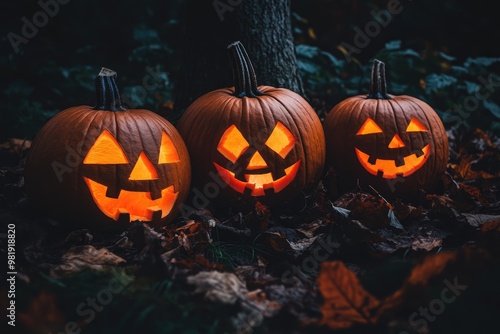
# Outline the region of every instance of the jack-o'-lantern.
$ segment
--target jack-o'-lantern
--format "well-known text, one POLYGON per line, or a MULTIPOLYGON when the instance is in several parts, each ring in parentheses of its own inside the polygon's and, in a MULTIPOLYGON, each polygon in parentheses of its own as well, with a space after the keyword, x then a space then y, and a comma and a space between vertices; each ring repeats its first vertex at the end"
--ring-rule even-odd
POLYGON ((34 140, 27 157, 25 168, 25 181, 27 194, 34 205, 59 217, 80 218, 97 222, 115 222, 128 223, 134 220, 156 224, 169 222, 178 212, 178 207, 187 196, 190 184, 190 163, 187 148, 174 126, 161 116, 149 110, 139 109, 126 110, 122 107, 116 83, 116 72, 103 68, 96 79, 97 97, 97 107, 83 106, 69 108, 59 113, 44 126, 34 140))
POLYGON ((279 120, 264 144, 260 143, 256 144, 266 151, 261 154, 257 148, 250 145, 235 125, 231 125, 223 134, 217 148, 220 153, 234 165, 228 165, 227 169, 214 162, 216 169, 223 180, 233 189, 240 193, 248 192, 252 196, 265 196, 266 192, 278 193, 290 184, 295 178, 301 162, 300 160, 294 162, 279 172, 276 167, 273 173, 270 169, 268 164, 262 155, 267 156, 273 162, 275 158, 271 155, 278 154, 285 162, 288 154, 294 147, 296 140, 292 134, 279 120))
POLYGON ((230 198, 253 199, 269 203, 275 200, 287 200, 314 187, 318 182, 324 167, 325 151, 324 133, 320 120, 316 113, 303 97, 288 89, 265 86, 257 86, 254 70, 245 49, 239 41, 228 46, 233 72, 235 86, 216 90, 205 94, 197 99, 186 109, 177 126, 190 152, 193 169, 193 186, 203 191, 207 184, 218 184, 218 192, 212 202, 224 201, 230 198))
POLYGON ((345 99, 335 106, 325 118, 324 125, 327 147, 327 164, 335 170, 337 189, 340 193, 355 189, 357 185, 367 189, 370 185, 380 193, 390 197, 414 198, 420 190, 430 191, 436 190, 447 165, 449 152, 447 135, 442 122, 437 113, 425 102, 410 96, 393 96, 388 94, 385 73, 385 63, 375 59, 372 69, 370 91, 369 95, 359 95, 345 99))

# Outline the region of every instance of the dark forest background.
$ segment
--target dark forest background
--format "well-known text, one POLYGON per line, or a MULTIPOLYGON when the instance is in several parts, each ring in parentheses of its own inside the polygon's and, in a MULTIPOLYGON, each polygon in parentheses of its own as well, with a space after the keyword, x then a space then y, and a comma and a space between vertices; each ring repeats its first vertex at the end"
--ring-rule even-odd
MULTIPOLYGON (((58 13, 26 44, 21 44, 16 54, 6 36, 11 32, 21 35, 22 17, 30 19, 40 8, 36 1, 3 0, 0 5, 1 24, 0 73, 1 110, 0 117, 0 141, 9 138, 32 139, 44 123, 57 112, 71 106, 94 103, 93 79, 103 65, 116 71, 122 92, 131 106, 152 109, 175 123, 176 119, 173 114, 175 85, 182 59, 185 1, 123 0, 119 1, 73 0, 60 7, 58 13), (141 82, 152 71, 156 72, 154 89, 145 90, 141 82)), ((300 72, 308 99, 321 116, 342 99, 355 94, 366 92, 370 61, 375 57, 387 62, 390 83, 389 91, 394 94, 408 94, 424 99, 438 111, 445 121, 451 119, 449 126, 454 126, 452 107, 482 87, 478 77, 498 79, 500 30, 497 15, 492 3, 485 0, 469 1, 401 0, 402 12, 393 16, 391 22, 376 36, 349 62, 338 46, 347 43, 354 45, 355 27, 363 29, 373 18, 369 12, 387 9, 387 0, 292 0, 293 26, 300 72)), ((476 117, 466 117, 464 125, 499 133, 500 125, 499 93, 495 90, 490 97, 473 110, 476 117)))
MULTIPOLYGON (((221 216, 202 210, 159 233, 137 221, 123 235, 85 229, 74 230, 71 219, 58 222, 30 210, 25 197, 22 160, 29 143, 52 116, 71 106, 95 104, 94 79, 103 66, 115 70, 125 106, 151 109, 176 124, 179 114, 175 104, 176 86, 182 74, 188 1, 210 3, 215 0, 62 0, 57 13, 16 53, 8 39, 9 33, 21 34, 24 18, 30 21, 41 9, 38 1, 0 0, 0 222, 16 222, 17 310, 21 333, 71 332, 67 327, 74 319, 85 333, 221 333, 226 328, 243 325, 247 333, 299 333, 301 327, 309 333, 473 333, 498 332, 500 288, 500 176, 500 21, 493 0, 401 0, 402 10, 356 54, 346 55, 346 44, 355 45, 356 31, 374 20, 371 13, 387 9, 388 0, 291 0, 293 37, 299 70, 305 96, 322 119, 336 103, 351 96, 368 92, 370 67, 374 58, 385 61, 390 93, 410 95, 428 102, 439 114, 448 130, 451 158, 444 182, 445 194, 428 194, 418 207, 399 201, 389 202, 377 193, 359 191, 347 193, 338 200, 329 200, 322 183, 311 197, 311 205, 292 216, 287 210, 270 210, 260 203, 250 210, 234 207, 221 216), (410 320, 420 306, 439 305, 445 281, 456 279, 471 286, 430 324, 430 331, 410 320), (81 302, 108 289, 111 276, 126 287, 93 322, 75 312, 81 302), (335 249, 324 269, 316 268, 296 284, 287 284, 281 274, 302 265, 330 237, 335 249), (235 291, 240 299, 236 305, 208 301, 187 282, 195 278, 200 286, 212 279, 206 290, 235 291), (261 326, 249 322, 256 304, 270 312, 261 326), (242 298, 240 288, 236 291, 232 275, 251 291, 242 298), (215 275, 221 267, 228 276, 195 277, 194 272, 215 275), (369 313, 382 305, 384 318, 369 313)), ((0 296, 6 296, 7 280, 0 287, 0 296)), ((214 44, 221 45, 222 35, 213 35, 214 44)), ((0 298, 0 304, 7 309, 7 298, 0 298)), ((202 24, 189 28, 206 29, 202 24)))

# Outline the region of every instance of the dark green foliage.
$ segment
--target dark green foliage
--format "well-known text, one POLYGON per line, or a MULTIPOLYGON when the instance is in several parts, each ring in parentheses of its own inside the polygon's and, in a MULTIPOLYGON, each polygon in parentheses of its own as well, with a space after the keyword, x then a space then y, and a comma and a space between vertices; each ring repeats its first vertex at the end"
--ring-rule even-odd
MULTIPOLYGON (((403 47, 402 41, 390 41, 372 57, 386 62, 389 93, 395 95, 410 95, 425 101, 433 107, 442 118, 447 128, 462 126, 468 128, 478 127, 486 131, 496 132, 500 131, 500 58, 485 57, 469 58, 463 63, 459 63, 454 57, 438 52, 423 55, 412 49, 403 47)), ((325 102, 325 111, 329 111, 335 104, 350 96, 368 93, 371 62, 361 63, 344 59, 310 45, 298 45, 296 49, 301 73, 303 77, 306 91, 311 100, 320 100, 325 102)))
POLYGON ((173 50, 178 50, 182 44, 182 1, 159 2, 149 0, 139 3, 129 0, 104 2, 86 2, 72 1, 60 7, 58 13, 26 44, 21 44, 17 54, 6 37, 9 32, 21 35, 22 17, 30 18, 41 9, 34 1, 29 6, 24 3, 10 4, 8 17, 4 18, 1 32, 0 71, 2 78, 0 82, 0 91, 3 97, 0 102, 0 140, 12 137, 32 139, 44 123, 56 113, 68 107, 95 103, 93 79, 102 67, 111 67, 119 73, 118 81, 127 107, 144 108, 156 111, 164 116, 168 117, 169 104, 172 100, 172 77, 178 62, 178 54, 173 50))
MULTIPOLYGON (((448 127, 459 125, 493 131, 499 131, 500 112, 498 88, 494 86, 487 98, 476 101, 472 98, 482 86, 480 77, 500 82, 499 59, 489 56, 495 53, 494 46, 480 48, 481 41, 497 33, 492 27, 491 17, 487 16, 476 26, 477 20, 467 17, 468 12, 462 3, 448 1, 437 4, 426 0, 418 5, 402 1, 403 12, 393 16, 390 23, 358 54, 353 54, 350 62, 337 47, 343 42, 353 44, 354 26, 362 27, 372 19, 370 12, 384 10, 387 6, 385 1, 366 1, 349 4, 320 1, 307 2, 299 0, 292 1, 293 27, 300 70, 306 95, 321 116, 345 97, 365 93, 368 88, 368 73, 373 57, 384 61, 387 66, 390 93, 411 95, 426 101, 437 110, 448 127), (438 30, 433 36, 431 22, 438 24, 448 31, 457 26, 461 14, 467 22, 458 28, 461 34, 449 34, 444 41, 444 31, 438 30), (479 32, 482 26, 489 35, 473 35, 475 28, 479 32), (461 54, 445 54, 442 50, 447 48, 461 54), (429 16, 427 20, 419 20, 421 11, 429 16), (391 40, 390 37, 401 37, 405 40, 391 40), (414 28, 420 25, 418 37, 414 28), (332 17, 342 20, 331 23, 332 17), (465 51, 466 44, 473 46, 465 51)), ((118 2, 71 2, 59 8, 58 14, 27 43, 19 46, 20 52, 15 53, 7 38, 9 32, 21 34, 22 16, 29 17, 41 9, 35 2, 30 5, 9 3, 9 16, 5 18, 2 30, 2 50, 0 54, 1 90, 3 97, 0 103, 0 140, 12 137, 32 139, 44 123, 59 111, 71 106, 93 103, 93 78, 102 66, 112 67, 120 74, 118 78, 127 107, 146 108, 155 111, 169 119, 173 108, 173 96, 184 38, 184 1, 157 2, 149 0, 140 4, 130 0, 118 2)), ((469 15, 480 10, 478 5, 469 15)))
MULTIPOLYGON (((140 277, 138 273, 132 275, 123 269, 113 269, 102 271, 92 271, 88 270, 63 279, 55 279, 45 275, 28 285, 23 284, 19 287, 22 292, 19 299, 19 313, 25 312, 39 295, 41 291, 58 296, 54 311, 62 313, 66 322, 74 321, 84 333, 93 334, 104 333, 182 333, 199 334, 218 333, 227 328, 228 324, 223 324, 224 320, 237 313, 228 307, 205 302, 198 298, 193 298, 190 287, 183 285, 168 278, 154 277, 140 277), (102 290, 109 290, 110 282, 114 281, 122 290, 113 294, 109 303, 99 304, 99 296, 104 296, 102 290), (88 298, 94 299, 96 307, 88 303, 88 298)), ((51 329, 55 333, 65 328, 55 324, 51 329)), ((43 308, 51 308, 46 303, 43 308)), ((40 333, 46 328, 40 328, 40 333)), ((48 324, 49 320, 43 323, 48 324)))

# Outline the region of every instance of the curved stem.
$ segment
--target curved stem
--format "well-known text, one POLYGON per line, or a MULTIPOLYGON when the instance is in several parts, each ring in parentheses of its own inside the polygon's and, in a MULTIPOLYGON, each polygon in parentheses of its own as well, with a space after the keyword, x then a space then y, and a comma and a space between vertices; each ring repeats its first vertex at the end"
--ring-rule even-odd
POLYGON ((387 84, 385 72, 385 63, 376 59, 375 59, 372 66, 370 86, 370 92, 367 98, 374 99, 391 99, 391 96, 387 92, 387 84))
POLYGON ((240 41, 236 41, 228 46, 229 57, 231 61, 234 84, 235 90, 234 95, 241 98, 245 96, 250 97, 255 97, 263 94, 258 88, 255 72, 248 55, 245 49, 240 41))
POLYGON ((126 109, 122 107, 120 94, 116 83, 116 79, 117 73, 109 69, 103 67, 98 75, 95 80, 97 102, 94 110, 122 111, 126 109))

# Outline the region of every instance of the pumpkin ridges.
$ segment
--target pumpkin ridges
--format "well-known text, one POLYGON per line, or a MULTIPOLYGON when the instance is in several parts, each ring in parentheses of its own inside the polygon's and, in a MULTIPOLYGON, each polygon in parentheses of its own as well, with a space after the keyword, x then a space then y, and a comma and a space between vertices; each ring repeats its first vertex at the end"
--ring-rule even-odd
MULTIPOLYGON (((264 101, 260 100, 260 105, 263 106, 260 112, 263 116, 267 113, 273 124, 277 124, 278 121, 281 121, 282 123, 286 123, 288 129, 296 139, 297 143, 303 142, 300 131, 292 116, 290 111, 277 99, 276 99, 271 95, 267 95, 266 102, 268 103, 263 103, 264 101), (290 126, 291 123, 290 120, 293 122, 294 127, 293 130, 290 126), (298 134, 299 138, 296 138, 298 134), (283 117, 282 121, 280 119, 283 117)), ((283 160, 277 155, 273 154, 274 164, 277 170, 283 170, 287 167, 283 160)), ((297 148, 302 151, 297 153, 295 149, 292 153, 291 151, 288 156, 292 155, 294 161, 297 160, 297 155, 301 156, 304 155, 303 148, 300 144, 297 148)), ((275 127, 271 125, 266 125, 266 129, 271 129, 275 127)), ((268 137, 273 131, 268 131, 268 137)))
POLYGON ((323 132, 320 119, 304 99, 300 99, 287 90, 264 85, 258 86, 250 60, 240 42, 231 44, 229 51, 233 69, 234 86, 207 93, 196 99, 186 110, 178 123, 178 128, 190 151, 195 165, 193 173, 199 186, 203 187, 212 180, 208 177, 209 172, 214 172, 223 177, 231 176, 221 169, 217 170, 216 165, 222 168, 226 165, 235 172, 235 179, 228 178, 229 186, 222 189, 224 199, 238 197, 259 196, 264 200, 268 197, 263 189, 268 186, 278 192, 269 197, 270 202, 274 198, 287 199, 286 195, 297 195, 297 191, 303 190, 319 180, 318 163, 313 152, 324 159, 324 141, 309 144, 304 142, 322 137, 313 132, 323 132), (235 126, 249 145, 243 152, 239 151, 235 153, 236 163, 228 164, 229 159, 217 150, 222 135, 231 125, 235 126), (285 156, 281 156, 264 144, 276 127, 279 121, 293 138, 294 146, 285 156), (269 173, 265 170, 255 173, 251 172, 248 165, 256 153, 260 154, 263 166, 267 165, 269 173), (296 164, 297 160, 301 161, 298 173, 290 168, 296 164), (287 173, 293 173, 293 179, 286 178, 287 173), (227 96, 229 90, 232 96, 227 96), (263 177, 257 177, 260 172, 263 177), (255 94, 256 90, 262 94, 255 94), (248 180, 243 182, 244 176, 248 180), (274 183, 279 178, 280 182, 274 183))
MULTIPOLYGON (((299 110, 293 110, 283 104, 284 103, 278 100, 278 101, 283 107, 287 109, 290 116, 300 137, 301 138, 297 138, 298 142, 302 143, 301 149, 303 150, 302 154, 309 159, 316 160, 318 164, 312 164, 323 166, 325 159, 325 154, 324 150, 315 150, 317 154, 312 154, 311 150, 316 149, 310 147, 309 143, 325 143, 324 135, 321 123, 316 121, 315 117, 316 115, 312 107, 308 108, 303 103, 304 99, 292 91, 284 92, 295 101, 297 101, 297 107, 299 110), (304 138, 304 134, 298 130, 303 126, 311 129, 307 133, 311 138, 304 138), (305 119, 297 119, 301 117, 308 117, 305 119)), ((302 171, 306 178, 313 177, 311 176, 322 172, 308 170, 310 165, 305 165, 302 171)))
MULTIPOLYGON (((431 189, 439 180, 439 174, 445 170, 448 156, 446 132, 438 115, 429 105, 422 101, 407 95, 392 96, 388 99, 382 99, 377 96, 372 100, 370 94, 362 101, 360 95, 347 98, 334 106, 326 117, 324 123, 325 135, 327 143, 327 163, 336 170, 341 194, 355 185, 355 178, 361 178, 363 184, 370 183, 382 193, 386 195, 402 195, 409 190, 420 188, 431 189), (371 118, 382 128, 384 132, 356 136, 356 133, 367 118, 371 118), (388 182, 398 170, 408 172, 402 184, 396 185, 407 187, 407 190, 399 190, 394 194, 393 183, 388 182), (406 128, 414 116, 419 121, 430 131, 426 132, 417 131, 407 132, 406 128), (414 151, 423 149, 425 144, 430 144, 431 148, 423 166, 414 151), (392 158, 396 168, 403 161, 423 167, 414 170, 407 168, 391 169, 395 172, 389 172, 392 158), (354 150, 361 146, 371 162, 366 167, 361 165, 361 159, 365 157, 357 157, 354 150), (365 176, 370 166, 377 168, 383 168, 387 178, 370 174, 365 176), (403 147, 388 147, 390 142, 397 134, 402 141, 403 147), (352 138, 352 146, 348 145, 352 138)), ((384 63, 374 62, 373 73, 380 72, 376 67, 384 63)), ((380 89, 375 85, 376 91, 380 89)))
MULTIPOLYGON (((437 140, 432 140, 436 151, 441 152, 447 157, 449 156, 449 150, 448 139, 446 134, 446 130, 439 117, 437 114, 431 114, 425 113, 426 117, 432 116, 432 122, 428 118, 428 124, 433 124, 433 128, 438 128, 444 135, 439 137, 439 138, 443 139, 439 141, 440 147, 437 147, 437 140)), ((447 160, 441 159, 435 154, 433 163, 436 168, 445 170, 447 165, 447 160)), ((425 110, 425 108, 431 108, 425 101, 415 101, 421 110, 425 110)), ((436 137, 432 137, 435 139, 436 137)))
MULTIPOLYGON (((58 217, 69 218, 85 225, 97 223, 112 222, 112 224, 103 228, 120 225, 105 212, 114 212, 118 207, 103 212, 100 205, 86 181, 88 177, 102 189, 124 191, 125 195, 120 197, 130 200, 134 196, 133 192, 137 192, 141 205, 161 205, 161 214, 153 217, 151 224, 165 223, 174 218, 182 198, 187 196, 190 177, 190 165, 188 153, 182 138, 173 125, 152 111, 141 109, 122 111, 96 110, 89 106, 78 106, 65 109, 47 122, 37 135, 26 159, 25 174, 27 195, 37 208, 47 210, 58 217), (84 164, 84 159, 105 129, 113 136, 118 144, 116 148, 122 150, 127 156, 128 163, 119 167, 109 162, 84 164), (129 180, 130 173, 136 165, 132 165, 137 159, 135 151, 144 151, 158 174, 166 170, 165 175, 159 176, 157 185, 149 182, 157 179, 141 179, 127 183, 121 183, 123 179, 129 180), (160 144, 162 131, 166 132, 179 154, 181 160, 168 168, 161 166, 153 158, 160 144), (167 189, 170 182, 178 186, 176 197, 169 196, 166 190, 164 200, 158 202, 143 200, 155 190, 167 189), (69 169, 68 173, 64 170, 60 183, 57 179, 57 171, 53 170, 51 163, 59 163, 69 169), (78 151, 78 160, 68 166, 68 150, 78 151), (176 177, 171 179, 163 178, 167 175, 176 177), (107 183, 101 183, 104 178, 107 183)), ((117 198, 113 199, 104 194, 106 203, 116 203, 132 210, 137 209, 139 213, 130 212, 131 217, 139 215, 141 219, 149 217, 142 214, 149 211, 145 207, 131 206, 117 198)), ((113 91, 112 97, 117 99, 117 94, 113 91)), ((105 84, 114 85, 109 79, 105 84)), ((116 107, 116 100, 111 104, 116 107)))

